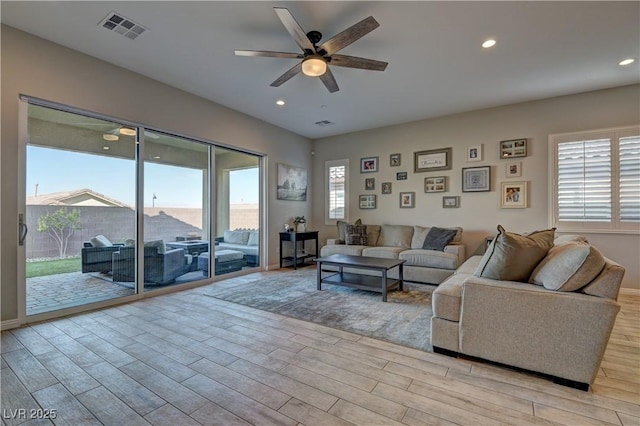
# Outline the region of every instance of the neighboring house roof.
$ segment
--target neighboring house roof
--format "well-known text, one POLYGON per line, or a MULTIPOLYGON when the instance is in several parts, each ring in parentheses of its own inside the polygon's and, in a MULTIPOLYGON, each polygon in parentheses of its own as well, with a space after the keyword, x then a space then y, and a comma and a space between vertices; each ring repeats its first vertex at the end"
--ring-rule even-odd
POLYGON ((26 200, 26 205, 49 205, 72 206, 92 206, 115 207, 129 207, 124 203, 86 188, 78 190, 37 195, 33 196, 28 196, 26 200))

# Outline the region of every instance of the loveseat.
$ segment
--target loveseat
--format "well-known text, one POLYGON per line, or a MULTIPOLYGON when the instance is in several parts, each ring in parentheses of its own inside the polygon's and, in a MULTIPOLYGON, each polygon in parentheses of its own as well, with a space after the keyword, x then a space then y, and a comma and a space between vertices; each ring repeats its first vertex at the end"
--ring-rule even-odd
MULTIPOLYGON (((340 221, 338 225, 338 238, 328 240, 326 245, 321 248, 320 255, 324 257, 334 254, 340 254, 406 260, 403 269, 404 280, 415 282, 433 284, 439 284, 451 275, 466 259, 465 247, 461 242, 462 228, 445 228, 404 225, 364 225, 358 222, 351 224, 340 221)), ((397 278, 398 272, 396 267, 389 272, 389 278, 397 278)), ((367 274, 369 271, 352 269, 358 273, 367 274)), ((348 268, 344 271, 353 271, 348 268)))
POLYGON ((96 272, 107 273, 112 270, 112 254, 120 249, 125 244, 116 243, 112 243, 108 238, 103 235, 98 235, 88 241, 84 241, 81 250, 81 265, 82 273, 96 272))
POLYGON ((435 289, 432 296, 431 342, 435 352, 456 356, 461 354, 551 376, 555 382, 587 391, 595 379, 618 312, 620 308, 616 301, 625 270, 622 266, 604 256, 582 236, 564 236, 554 239, 554 229, 523 235, 513 234, 498 226, 498 233, 483 256, 473 256, 435 289))
POLYGON ((232 250, 242 252, 247 265, 255 267, 259 265, 259 231, 254 229, 240 229, 236 230, 225 230, 223 236, 216 238, 216 250, 232 250))

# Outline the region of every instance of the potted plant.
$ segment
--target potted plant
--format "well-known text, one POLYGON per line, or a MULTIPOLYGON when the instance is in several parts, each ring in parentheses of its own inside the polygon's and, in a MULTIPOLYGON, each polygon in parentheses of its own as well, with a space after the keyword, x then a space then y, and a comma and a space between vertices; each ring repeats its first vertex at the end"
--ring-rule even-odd
POLYGON ((296 216, 293 221, 294 223, 294 229, 298 232, 305 232, 306 230, 306 220, 304 216, 296 216))

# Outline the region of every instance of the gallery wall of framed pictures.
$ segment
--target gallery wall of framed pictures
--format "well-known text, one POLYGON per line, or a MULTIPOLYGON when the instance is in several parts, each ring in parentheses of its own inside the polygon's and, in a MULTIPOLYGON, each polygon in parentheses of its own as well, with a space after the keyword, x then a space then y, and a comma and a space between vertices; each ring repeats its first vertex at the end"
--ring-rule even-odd
MULTIPOLYGON (((403 162, 403 158, 407 153, 389 153, 388 169, 387 162, 379 156, 360 157, 360 174, 384 172, 383 179, 395 176, 396 185, 389 181, 381 182, 379 192, 385 202, 387 196, 396 193, 399 198, 399 208, 419 208, 421 201, 433 205, 434 202, 441 203, 442 208, 460 208, 462 194, 495 192, 499 194, 499 207, 505 209, 529 208, 529 183, 522 180, 524 159, 529 154, 527 138, 508 139, 497 142, 495 151, 486 148, 486 144, 481 143, 465 146, 464 151, 454 154, 462 156, 464 166, 455 171, 453 167, 454 151, 452 147, 421 150, 409 154, 409 158, 413 157, 413 164, 408 165, 403 162), (417 177, 423 173, 428 175, 419 176, 423 186, 423 191, 417 192, 417 177), (438 202, 432 194, 441 194, 438 202), (497 152, 498 162, 494 162, 495 158, 493 152, 497 152), (459 173, 460 182, 458 187, 458 179, 455 173, 459 173), (407 170, 407 166, 413 166, 413 170, 407 170), (497 177, 500 182, 493 182, 497 177)), ((361 209, 375 209, 377 205, 377 196, 371 193, 378 190, 374 177, 365 176, 363 180, 363 191, 370 192, 359 196, 359 205, 361 209)))

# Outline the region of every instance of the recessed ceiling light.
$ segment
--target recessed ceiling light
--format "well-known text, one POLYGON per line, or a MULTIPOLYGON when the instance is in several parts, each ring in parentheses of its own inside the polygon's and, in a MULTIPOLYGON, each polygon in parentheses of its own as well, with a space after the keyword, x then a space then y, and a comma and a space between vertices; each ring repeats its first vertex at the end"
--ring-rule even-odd
POLYGON ((619 63, 620 66, 624 66, 632 64, 635 60, 632 58, 628 58, 626 59, 625 59, 620 62, 619 63))
POLYGON ((482 43, 482 47, 484 48, 488 48, 493 47, 496 43, 497 42, 493 39, 488 39, 482 43))
POLYGON ((119 129, 119 133, 123 135, 130 136, 135 136, 136 134, 136 130, 129 128, 123 127, 119 129))
POLYGON ((153 159, 159 159, 162 157, 158 156, 154 156, 153 159))
POLYGON ((120 138, 116 135, 112 134, 103 134, 103 139, 107 141, 118 141, 119 139, 120 138))
POLYGON ((276 102, 277 105, 279 106, 283 106, 285 105, 285 101, 281 99, 278 99, 276 102))
POLYGON ((103 146, 103 150, 108 150, 111 149, 107 146, 103 146))

